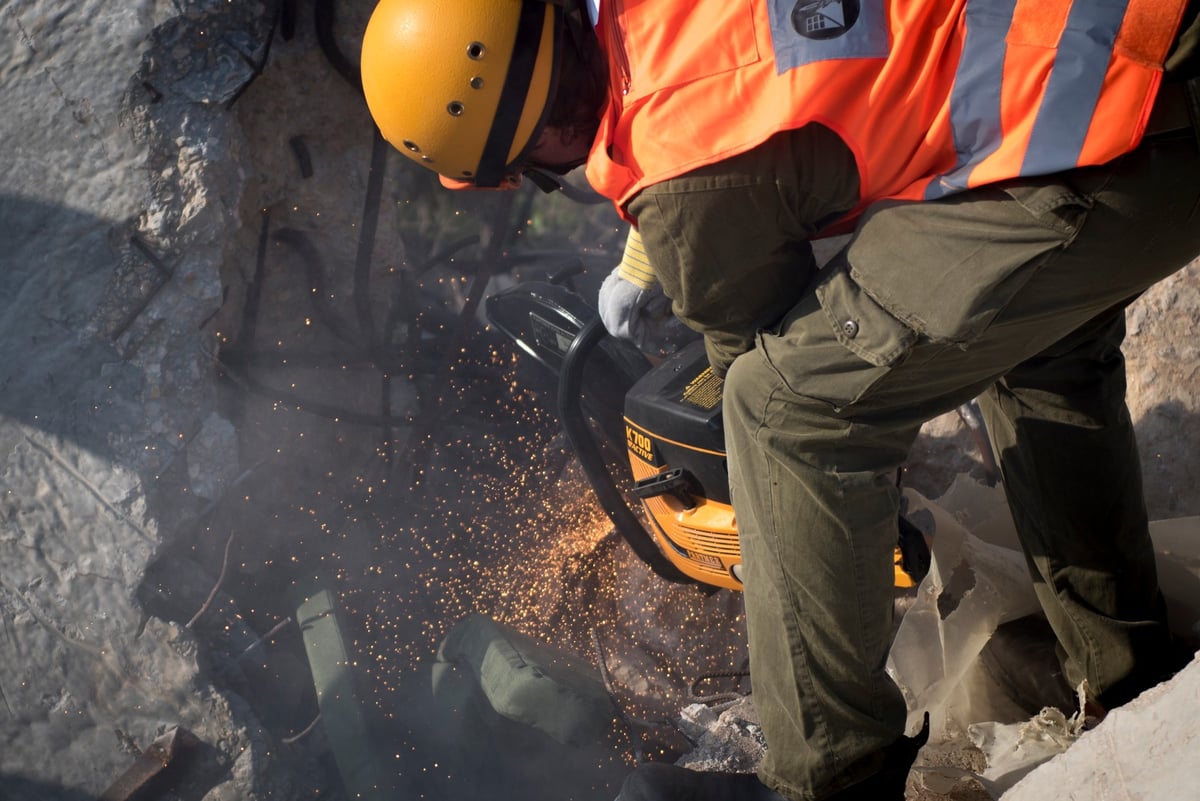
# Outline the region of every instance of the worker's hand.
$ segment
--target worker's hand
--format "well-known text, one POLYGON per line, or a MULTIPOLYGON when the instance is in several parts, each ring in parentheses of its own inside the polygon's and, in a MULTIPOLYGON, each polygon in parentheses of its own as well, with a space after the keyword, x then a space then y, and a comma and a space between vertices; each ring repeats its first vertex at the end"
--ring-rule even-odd
POLYGON ((645 352, 655 352, 660 348, 664 328, 669 327, 672 320, 670 299, 664 295, 661 288, 656 282, 647 287, 641 286, 624 277, 619 266, 605 278, 599 292, 599 313, 606 329, 614 337, 630 341, 645 352))
POLYGON ((664 356, 675 351, 696 335, 673 316, 671 301, 664 293, 657 279, 637 229, 630 228, 621 261, 602 283, 599 294, 599 312, 606 329, 614 337, 630 341, 646 354, 664 356))

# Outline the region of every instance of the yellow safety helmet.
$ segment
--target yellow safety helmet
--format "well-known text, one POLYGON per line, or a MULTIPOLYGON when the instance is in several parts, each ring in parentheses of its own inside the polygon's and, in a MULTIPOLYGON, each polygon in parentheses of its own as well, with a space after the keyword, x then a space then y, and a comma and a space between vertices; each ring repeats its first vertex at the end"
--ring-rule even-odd
POLYGON ((368 108, 385 139, 412 160, 448 178, 494 188, 511 175, 524 154, 535 145, 556 87, 562 35, 562 9, 551 0, 380 0, 365 30, 361 58, 362 85, 368 108))

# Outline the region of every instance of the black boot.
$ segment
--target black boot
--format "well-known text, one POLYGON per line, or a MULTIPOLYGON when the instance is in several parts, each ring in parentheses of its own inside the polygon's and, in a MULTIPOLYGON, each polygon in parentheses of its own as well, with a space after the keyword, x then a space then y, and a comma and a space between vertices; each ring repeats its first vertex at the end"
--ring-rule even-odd
POLYGON ((980 654, 980 662, 986 674, 1004 693, 1009 699, 1029 715, 1035 715, 1048 706, 1056 707, 1069 717, 1077 711, 1079 704, 1077 696, 1067 679, 1058 653, 1059 649, 1057 638, 1046 619, 1039 613, 999 625, 980 654))
MULTIPOLYGON (((695 771, 672 765, 649 763, 639 767, 626 778, 616 801, 789 801, 785 797, 762 784, 754 774, 743 774, 695 771)), ((907 776, 919 750, 928 740, 929 727, 927 715, 923 728, 915 738, 903 737, 887 748, 882 769, 866 779, 834 794, 823 801, 903 801, 907 776)))
POLYGON ((626 777, 616 801, 789 801, 785 797, 769 789, 752 773, 745 774, 696 771, 678 766, 656 763, 648 763, 640 766, 626 777))

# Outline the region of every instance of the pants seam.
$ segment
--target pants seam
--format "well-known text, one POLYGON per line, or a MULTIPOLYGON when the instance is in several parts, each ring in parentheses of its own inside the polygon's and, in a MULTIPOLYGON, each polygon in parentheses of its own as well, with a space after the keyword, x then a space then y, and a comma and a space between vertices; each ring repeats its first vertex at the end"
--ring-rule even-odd
MULTIPOLYGON (((839 759, 830 746, 829 724, 818 705, 804 701, 804 694, 800 694, 801 708, 814 716, 815 729, 821 742, 819 750, 814 747, 814 752, 820 754, 835 776, 839 768, 839 759)), ((799 646, 798 655, 803 663, 804 689, 810 699, 817 696, 809 652, 801 637, 795 637, 799 646)), ((770 544, 772 552, 777 564, 783 564, 778 533, 782 530, 778 522, 775 491, 770 492, 771 534, 770 544)), ((770 406, 774 403, 783 388, 778 382, 764 399, 754 434, 755 443, 760 443, 760 436, 768 426, 766 422, 770 406)), ((788 600, 785 624, 799 633, 798 617, 790 601, 796 594, 790 581, 780 568, 779 572, 788 600)), ((773 783, 785 788, 788 794, 804 799, 813 798, 812 793, 794 786, 769 773, 773 783)), ((768 477, 774 486, 778 466, 774 460, 766 459, 768 477)))

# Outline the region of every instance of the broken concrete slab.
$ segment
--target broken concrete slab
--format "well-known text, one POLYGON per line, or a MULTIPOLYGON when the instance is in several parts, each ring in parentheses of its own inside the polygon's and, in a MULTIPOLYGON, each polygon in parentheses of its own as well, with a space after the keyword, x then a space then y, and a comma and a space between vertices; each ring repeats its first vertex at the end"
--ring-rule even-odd
POLYGON ((1067 751, 1035 769, 1003 795, 1004 801, 1044 801, 1051 798, 1066 801, 1093 801, 1100 798, 1145 801, 1159 801, 1189 797, 1195 786, 1195 767, 1200 759, 1200 730, 1196 723, 1196 713, 1200 706, 1200 661, 1199 657, 1172 679, 1148 691, 1124 706, 1111 711, 1097 727, 1082 734, 1067 751))

